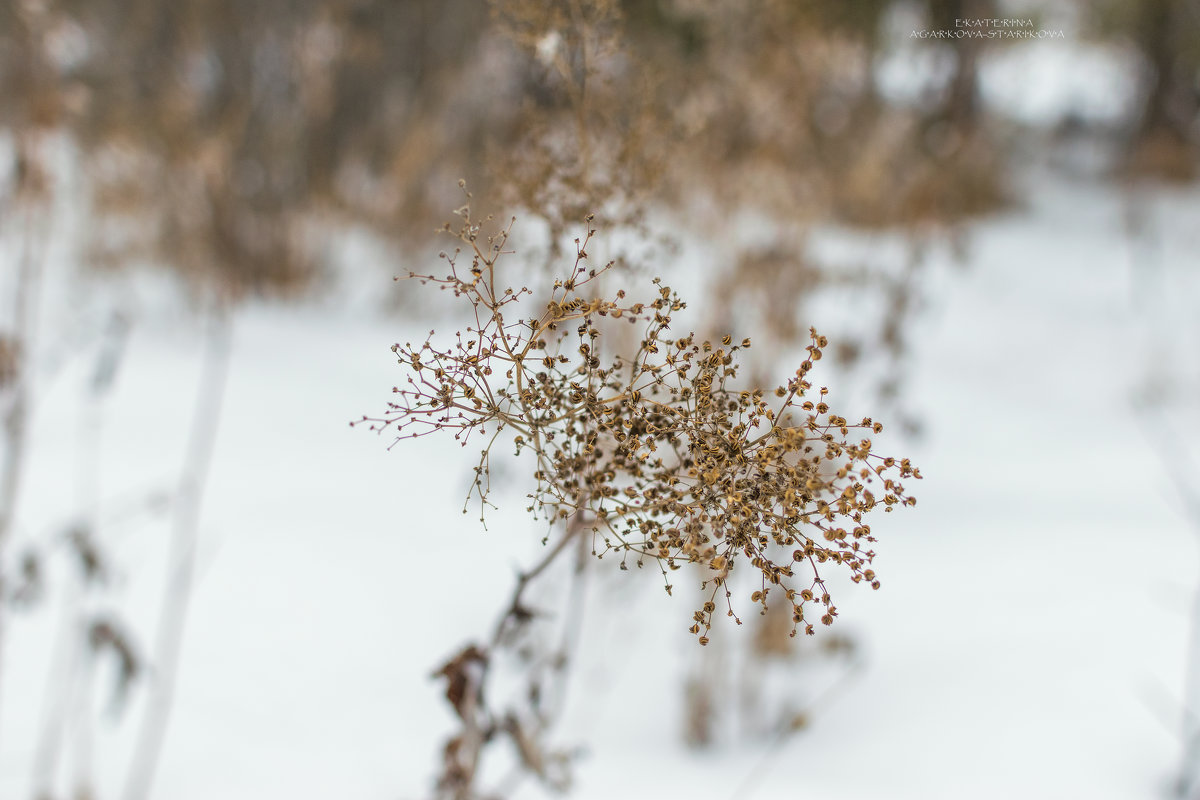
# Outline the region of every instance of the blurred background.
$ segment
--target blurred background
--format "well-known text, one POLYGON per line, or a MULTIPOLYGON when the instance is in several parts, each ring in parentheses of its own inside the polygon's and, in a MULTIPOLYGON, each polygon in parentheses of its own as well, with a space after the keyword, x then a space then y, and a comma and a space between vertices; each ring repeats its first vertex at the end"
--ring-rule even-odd
POLYGON ((1194 0, 862 0, 490 0, 121 0, 0 0, 0 796, 8 799, 572 797, 1200 797, 1200 271, 1200 8, 1194 0), (560 565, 532 595, 534 625, 495 653, 486 691, 503 721, 470 779, 452 775, 445 745, 464 719, 454 702, 455 654, 486 638, 546 532, 524 515, 528 461, 496 465, 497 508, 485 530, 461 510, 474 461, 450 440, 393 441, 346 424, 381 412, 402 375, 389 346, 469 324, 448 297, 392 276, 439 270, 440 228, 467 199, 475 213, 515 219, 509 258, 516 284, 548 281, 570 268, 586 214, 595 214, 592 261, 618 260, 610 285, 643 291, 660 276, 690 303, 676 324, 705 336, 755 337, 746 379, 771 386, 795 370, 813 324, 832 341, 816 375, 846 417, 882 420, 881 448, 919 464, 918 508, 878 522, 880 593, 839 585, 839 623, 800 643, 771 614, 720 628, 702 651, 687 632, 693 599, 664 596, 654 575, 619 572, 608 562, 560 565))

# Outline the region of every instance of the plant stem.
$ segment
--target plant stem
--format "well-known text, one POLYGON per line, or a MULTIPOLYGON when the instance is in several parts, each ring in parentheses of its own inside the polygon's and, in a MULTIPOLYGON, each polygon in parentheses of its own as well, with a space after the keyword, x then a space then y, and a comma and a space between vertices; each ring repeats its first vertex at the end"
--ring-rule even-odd
POLYGON ((210 311, 202 366, 193 418, 182 471, 173 509, 173 524, 163 602, 155 641, 154 680, 147 702, 124 793, 125 800, 146 800, 152 787, 168 726, 179 668, 184 631, 194 582, 200 518, 204 492, 218 430, 230 359, 231 339, 230 311, 222 299, 216 298, 210 311))

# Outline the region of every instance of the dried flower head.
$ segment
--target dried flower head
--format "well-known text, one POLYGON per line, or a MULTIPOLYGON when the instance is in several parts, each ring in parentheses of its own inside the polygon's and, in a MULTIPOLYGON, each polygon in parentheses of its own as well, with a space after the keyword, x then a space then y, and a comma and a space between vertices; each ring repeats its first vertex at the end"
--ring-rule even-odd
POLYGON ((670 594, 672 572, 690 564, 698 567, 705 598, 689 628, 705 645, 719 604, 736 620, 729 581, 736 568, 755 570, 761 587, 750 598, 763 606, 780 595, 792 608, 793 630, 814 633, 813 618, 829 626, 838 615, 819 568, 831 562, 849 571, 853 580, 880 587, 871 566, 875 538, 865 516, 874 510, 916 504, 900 481, 922 477, 910 461, 876 455, 871 438, 882 426, 868 417, 853 423, 830 410, 825 388, 814 389, 809 375, 829 342, 813 329, 801 367, 772 391, 736 388, 737 358, 752 342, 727 335, 716 343, 673 334, 671 317, 686 304, 657 278, 650 297, 631 303, 624 289, 604 296, 597 286, 613 265, 590 267, 587 251, 594 229, 577 239, 574 265, 537 305, 531 289, 506 286, 501 267, 511 226, 489 236, 471 217, 469 203, 459 210, 458 249, 444 256, 450 271, 444 276, 410 274, 411 278, 449 290, 472 306, 475 323, 447 341, 392 346, 408 378, 383 416, 359 420, 374 430, 395 430, 398 440, 449 431, 464 446, 476 436, 484 442, 471 494, 484 510, 488 503, 491 453, 502 435, 509 436, 517 454, 531 453, 534 485, 529 511, 569 534, 591 535, 593 555, 617 559, 621 567, 657 565, 670 594), (638 326, 641 339, 633 353, 608 353, 605 333, 617 325, 638 326))

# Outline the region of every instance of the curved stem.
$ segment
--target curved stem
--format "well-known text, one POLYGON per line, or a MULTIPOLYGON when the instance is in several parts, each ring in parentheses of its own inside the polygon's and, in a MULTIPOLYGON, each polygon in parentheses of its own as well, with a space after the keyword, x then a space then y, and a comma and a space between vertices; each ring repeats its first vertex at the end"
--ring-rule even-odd
POLYGON ((178 673, 184 632, 194 581, 200 517, 206 481, 209 475, 229 366, 231 338, 229 311, 222 300, 216 299, 211 311, 195 408, 180 481, 175 500, 165 593, 155 641, 154 680, 144 713, 124 793, 125 800, 145 800, 150 793, 167 731, 178 673))

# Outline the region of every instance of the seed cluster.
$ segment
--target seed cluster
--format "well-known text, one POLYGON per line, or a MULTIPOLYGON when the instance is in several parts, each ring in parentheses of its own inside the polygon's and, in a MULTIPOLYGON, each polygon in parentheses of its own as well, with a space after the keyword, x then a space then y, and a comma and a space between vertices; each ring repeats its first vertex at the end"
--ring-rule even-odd
POLYGON ((394 429, 398 440, 448 430, 465 446, 474 435, 484 437, 471 497, 488 505, 491 450, 504 433, 518 454, 531 451, 535 462, 529 511, 553 524, 574 520, 573 528, 591 534, 593 555, 618 559, 621 569, 654 563, 671 593, 670 573, 689 564, 699 567, 704 599, 689 628, 706 645, 718 603, 740 624, 733 609, 730 576, 740 563, 762 576, 749 600, 765 609, 780 596, 791 606, 793 629, 814 633, 814 618, 829 626, 838 614, 819 571, 829 561, 850 571, 852 580, 880 588, 872 563, 875 538, 865 516, 874 509, 916 504, 900 481, 922 477, 910 461, 876 455, 869 435, 883 428, 868 417, 854 423, 830 411, 825 387, 815 391, 808 377, 828 341, 812 329, 806 358, 791 378, 771 391, 737 389, 737 354, 751 346, 750 339, 697 342, 692 334, 676 337, 671 330, 672 316, 686 304, 658 279, 649 302, 628 302, 625 291, 599 297, 599 278, 614 266, 589 267, 587 248, 595 230, 576 240, 575 265, 538 304, 531 289, 507 287, 498 274, 511 226, 486 237, 464 206, 456 235, 463 247, 444 255, 450 271, 444 277, 410 274, 411 278, 451 291, 472 306, 475 323, 441 347, 432 341, 391 347, 409 376, 382 417, 359 420, 376 430, 394 429), (605 331, 619 324, 640 326, 640 343, 632 354, 607 353, 605 331), (515 310, 533 305, 537 311, 522 318, 515 310))

